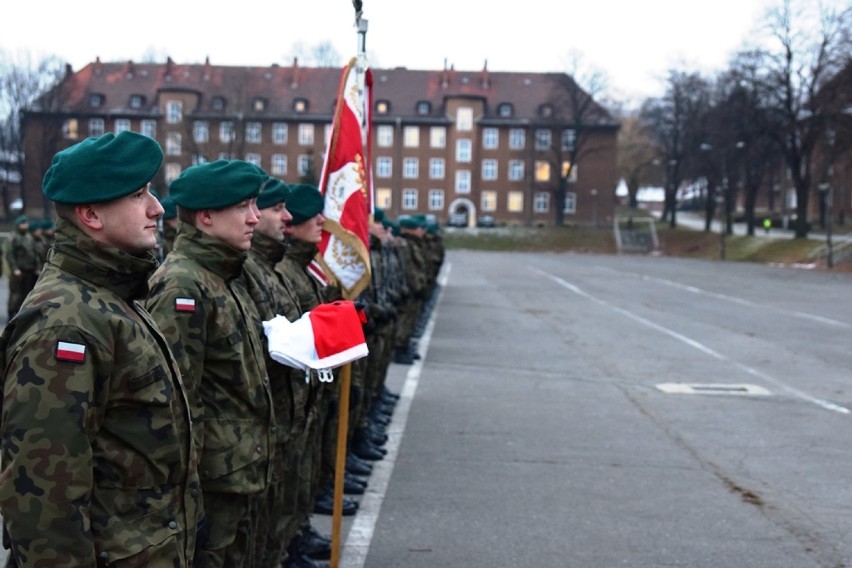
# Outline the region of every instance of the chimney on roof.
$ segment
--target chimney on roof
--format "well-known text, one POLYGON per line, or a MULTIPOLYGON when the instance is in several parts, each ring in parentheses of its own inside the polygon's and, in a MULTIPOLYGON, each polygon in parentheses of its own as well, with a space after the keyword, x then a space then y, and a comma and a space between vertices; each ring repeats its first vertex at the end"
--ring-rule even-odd
POLYGON ((65 77, 69 77, 73 75, 73 68, 71 64, 66 63, 65 68, 65 77))
POLYGON ((293 72, 291 82, 291 88, 297 88, 299 84, 300 69, 298 63, 298 58, 294 56, 292 68, 293 72))
POLYGON ((448 88, 449 84, 449 71, 447 67, 447 58, 444 58, 444 67, 442 72, 441 83, 441 87, 444 89, 448 88))
POLYGON ((94 63, 94 72, 98 75, 102 73, 102 64, 99 56, 96 56, 96 59, 94 63))
POLYGON ((173 70, 174 64, 173 59, 169 56, 167 56, 166 67, 165 73, 167 76, 171 74, 173 70))
POLYGON ((490 78, 489 73, 487 67, 487 60, 486 58, 484 65, 482 73, 481 82, 481 87, 484 89, 488 89, 490 86, 490 78))
POLYGON ((208 55, 205 59, 205 61, 203 69, 203 79, 205 80, 209 80, 210 76, 211 68, 210 59, 208 55))
POLYGON ((126 77, 128 78, 132 78, 135 74, 135 66, 132 60, 128 60, 126 66, 126 77))

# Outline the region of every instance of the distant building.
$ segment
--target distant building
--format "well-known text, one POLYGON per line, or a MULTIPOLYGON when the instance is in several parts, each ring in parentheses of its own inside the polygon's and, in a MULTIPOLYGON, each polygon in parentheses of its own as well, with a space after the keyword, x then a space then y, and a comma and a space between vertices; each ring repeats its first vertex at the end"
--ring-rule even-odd
MULTIPOLYGON (((374 69, 372 155, 376 204, 393 216, 415 213, 433 214, 444 224, 452 214, 464 214, 472 226, 480 215, 492 216, 497 224, 542 225, 555 223, 557 206, 562 208, 566 225, 611 221, 615 198, 617 122, 566 74, 443 70, 374 69), (572 156, 575 162, 560 192, 560 173, 567 172, 572 156)), ((25 210, 35 216, 47 214, 49 206, 40 193, 41 178, 55 152, 80 140, 109 131, 133 130, 153 137, 163 146, 166 161, 152 183, 160 194, 166 194, 169 182, 191 165, 223 158, 248 160, 289 184, 309 175, 319 177, 342 69, 274 65, 267 67, 214 66, 209 63, 181 65, 169 59, 164 63, 94 62, 74 73, 69 67, 63 81, 24 115, 23 126, 26 159, 23 180, 25 210)))

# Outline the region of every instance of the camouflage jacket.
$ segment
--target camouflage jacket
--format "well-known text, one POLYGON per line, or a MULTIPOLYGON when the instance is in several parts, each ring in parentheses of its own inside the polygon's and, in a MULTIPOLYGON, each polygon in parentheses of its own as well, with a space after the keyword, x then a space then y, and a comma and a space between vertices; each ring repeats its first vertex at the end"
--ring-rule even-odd
POLYGON ((265 368, 262 324, 245 286, 242 268, 247 255, 200 231, 190 224, 181 223, 172 251, 150 279, 150 290, 146 306, 170 343, 194 402, 193 421, 203 423, 203 438, 196 437, 197 445, 201 445, 200 474, 204 491, 243 494, 253 494, 264 490, 269 482, 271 454, 274 450, 274 417, 270 387, 265 368))
POLYGON ((40 263, 38 255, 37 243, 34 236, 28 232, 23 232, 16 230, 11 237, 10 252, 8 260, 11 271, 18 269, 26 271, 34 271, 38 269, 40 263))
POLYGON ((156 325, 136 300, 147 293, 147 278, 156 266, 152 256, 138 257, 96 243, 70 224, 60 220, 55 243, 39 282, 0 339, 3 350, 2 473, 0 477, 0 505, 13 556, 19 566, 189 566, 192 562, 200 504, 196 453, 191 430, 189 401, 175 361, 156 325))
MULTIPOLYGON (((262 321, 270 320, 280 314, 291 321, 296 321, 302 314, 296 294, 291 284, 273 268, 284 256, 286 245, 256 231, 252 241, 252 246, 243 269, 246 277, 247 286, 262 321)), ((283 444, 295 433, 304 427, 308 411, 307 407, 310 394, 310 387, 304 379, 304 372, 278 363, 269 356, 268 348, 265 347, 266 363, 273 395, 275 409, 278 443, 283 444)))
POLYGON ((425 297, 428 288, 429 268, 427 259, 424 250, 422 238, 410 235, 402 234, 403 245, 401 249, 403 253, 404 263, 404 268, 408 284, 412 294, 416 297, 421 299, 425 297))

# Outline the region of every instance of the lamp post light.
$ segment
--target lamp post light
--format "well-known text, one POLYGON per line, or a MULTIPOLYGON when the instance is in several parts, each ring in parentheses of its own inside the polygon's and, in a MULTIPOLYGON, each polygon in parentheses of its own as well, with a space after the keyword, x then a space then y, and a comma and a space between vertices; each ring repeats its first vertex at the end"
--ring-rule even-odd
POLYGON ((596 188, 592 188, 590 191, 593 201, 593 219, 594 227, 597 228, 598 226, 598 207, 597 198, 598 192, 596 188))
POLYGON ((828 268, 833 268, 833 249, 832 236, 833 194, 831 183, 821 183, 818 187, 823 196, 825 207, 825 220, 826 242, 826 259, 828 268))

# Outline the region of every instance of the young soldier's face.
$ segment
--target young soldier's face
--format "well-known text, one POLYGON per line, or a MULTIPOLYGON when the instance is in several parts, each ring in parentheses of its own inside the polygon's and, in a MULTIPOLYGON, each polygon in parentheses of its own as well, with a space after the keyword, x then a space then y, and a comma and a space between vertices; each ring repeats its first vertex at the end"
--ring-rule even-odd
POLYGON ((284 204, 282 203, 271 207, 260 210, 260 218, 256 230, 260 233, 279 241, 283 240, 285 227, 287 222, 292 219, 292 215, 287 210, 284 204))
POLYGON ((314 217, 300 224, 287 227, 286 233, 292 237, 302 241, 317 244, 322 240, 322 228, 325 219, 321 213, 314 217))
POLYGON ((233 248, 243 251, 248 251, 251 247, 251 240, 255 229, 259 221, 260 213, 256 205, 255 199, 247 199, 235 205, 223 209, 211 210, 207 212, 209 216, 209 224, 205 230, 208 234, 221 240, 233 248))
POLYGON ((101 223, 101 228, 97 237, 101 241, 133 254, 140 254, 154 248, 157 243, 157 219, 164 211, 158 200, 149 191, 147 186, 142 188, 129 195, 104 203, 92 204, 92 208, 97 214, 101 223))

